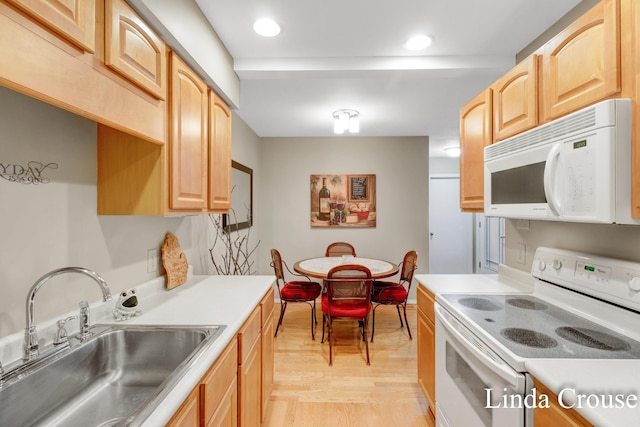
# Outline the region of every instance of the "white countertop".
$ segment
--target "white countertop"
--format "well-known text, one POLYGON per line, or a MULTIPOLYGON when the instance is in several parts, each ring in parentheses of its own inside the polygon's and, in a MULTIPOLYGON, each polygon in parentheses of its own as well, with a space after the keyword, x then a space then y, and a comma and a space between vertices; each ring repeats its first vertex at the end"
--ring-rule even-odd
POLYGON ((418 274, 414 276, 420 285, 426 288, 435 295, 439 293, 529 293, 533 291, 533 279, 528 273, 501 265, 500 274, 418 274))
MULTIPOLYGON (((118 296, 113 294, 113 301, 105 302, 96 302, 91 304, 91 324, 109 324, 114 323, 144 325, 227 325, 208 351, 199 358, 176 386, 165 398, 142 425, 152 427, 165 425, 233 337, 273 284, 275 276, 190 276, 185 284, 170 290, 166 290, 164 276, 134 287, 143 315, 121 322, 116 322, 111 312, 114 307, 118 296)), ((24 333, 18 333, 0 340, 0 355, 3 361, 17 360, 21 355, 21 349, 24 333)), ((40 338, 55 336, 55 319, 37 325, 40 338)), ((68 324, 69 335, 77 333, 77 320, 68 324)), ((62 314, 59 318, 67 317, 62 314)))
MULTIPOLYGON (((626 404, 618 408, 605 407, 601 404, 593 408, 586 404, 573 408, 595 426, 620 427, 635 425, 640 417, 640 360, 546 359, 529 359, 525 364, 526 370, 556 394, 566 390, 563 395, 567 404, 576 404, 571 391, 575 389, 577 394, 615 396, 620 394, 624 398, 631 396, 631 404, 635 400, 636 408, 626 404)), ((415 276, 419 284, 429 290, 435 295, 445 293, 512 293, 533 292, 533 279, 527 273, 501 265, 500 275, 421 274, 415 276)))

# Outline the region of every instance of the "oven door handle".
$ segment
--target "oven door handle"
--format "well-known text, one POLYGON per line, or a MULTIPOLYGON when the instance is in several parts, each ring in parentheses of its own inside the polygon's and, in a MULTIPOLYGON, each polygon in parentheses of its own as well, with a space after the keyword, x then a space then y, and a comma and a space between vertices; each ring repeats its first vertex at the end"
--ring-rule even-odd
POLYGON ((482 363, 487 366, 501 378, 505 381, 515 390, 520 390, 523 386, 523 379, 522 375, 514 370, 503 362, 501 363, 488 355, 487 350, 472 342, 460 332, 457 329, 448 319, 450 315, 441 307, 437 304, 435 304, 436 317, 450 334, 472 355, 482 363))

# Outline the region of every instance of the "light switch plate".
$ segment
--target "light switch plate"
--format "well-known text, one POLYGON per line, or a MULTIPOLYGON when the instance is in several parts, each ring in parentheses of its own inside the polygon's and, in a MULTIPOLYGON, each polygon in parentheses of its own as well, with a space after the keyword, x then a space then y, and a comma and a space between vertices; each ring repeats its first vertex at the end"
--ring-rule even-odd
POLYGON ((517 249, 517 259, 516 261, 521 264, 526 264, 526 248, 525 244, 521 243, 516 245, 517 249))
POLYGON ((153 249, 149 249, 147 253, 147 272, 150 273, 154 273, 158 271, 159 267, 159 260, 158 249, 154 248, 153 249))

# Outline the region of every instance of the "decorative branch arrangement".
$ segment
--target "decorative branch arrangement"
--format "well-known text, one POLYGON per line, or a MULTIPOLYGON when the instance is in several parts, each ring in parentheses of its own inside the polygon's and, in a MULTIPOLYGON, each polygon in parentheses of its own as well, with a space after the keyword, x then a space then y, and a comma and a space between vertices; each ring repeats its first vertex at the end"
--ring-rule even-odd
MULTIPOLYGON (((251 259, 252 254, 257 250, 260 240, 252 247, 250 247, 250 228, 244 233, 240 233, 240 229, 232 225, 227 227, 227 232, 223 226, 222 215, 216 214, 208 214, 215 233, 213 244, 209 250, 212 263, 218 275, 248 275, 256 273, 252 269, 254 263, 251 259), (216 255, 216 247, 219 241, 225 247, 219 258, 216 255)), ((233 215, 233 224, 238 224, 235 211, 231 208, 228 215, 233 215)))

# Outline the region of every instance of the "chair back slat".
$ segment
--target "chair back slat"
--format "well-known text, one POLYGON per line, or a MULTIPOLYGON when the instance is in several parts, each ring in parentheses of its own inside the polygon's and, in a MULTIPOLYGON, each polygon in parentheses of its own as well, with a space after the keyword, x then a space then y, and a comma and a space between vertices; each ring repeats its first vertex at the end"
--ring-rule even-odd
POLYGON ((326 281, 327 283, 327 295, 329 304, 333 303, 342 304, 350 304, 367 306, 370 302, 372 282, 371 273, 367 267, 361 265, 351 264, 344 264, 332 268, 328 273, 326 281))
POLYGON ((271 249, 272 264, 276 278, 277 284, 280 288, 280 280, 284 286, 285 281, 282 262, 282 258, 278 250, 274 249, 271 249))
POLYGON ((413 279, 414 273, 417 268, 417 253, 414 249, 405 254, 402 265, 402 268, 400 278, 401 282, 406 282, 409 289, 413 279))
POLYGON ((325 255, 327 257, 339 257, 345 255, 349 255, 356 256, 355 248, 350 244, 346 242, 334 242, 329 245, 326 250, 325 255))

